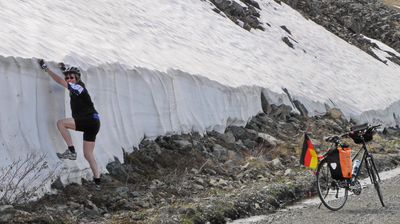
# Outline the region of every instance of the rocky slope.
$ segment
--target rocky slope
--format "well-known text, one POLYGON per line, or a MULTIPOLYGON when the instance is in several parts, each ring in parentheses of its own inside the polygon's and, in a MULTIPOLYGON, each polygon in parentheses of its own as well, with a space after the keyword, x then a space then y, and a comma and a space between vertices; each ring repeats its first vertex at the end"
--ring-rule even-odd
MULTIPOLYGON (((350 43, 358 47, 372 56, 386 64, 385 60, 380 59, 373 53, 372 49, 378 47, 362 36, 365 36, 379 40, 399 52, 400 52, 400 9, 398 8, 389 6, 378 0, 342 0, 338 1, 334 0, 281 0, 284 2, 299 11, 306 17, 311 19, 333 33, 350 43)), ((400 65, 400 58, 392 55, 389 60, 400 65)))
MULTIPOLYGON (((161 136, 154 140, 144 139, 136 152, 125 155, 125 164, 115 161, 107 166, 109 174, 103 176, 103 189, 97 192, 91 182, 84 181, 82 185, 72 184, 64 187, 57 181, 53 186, 59 193, 46 196, 37 202, 26 205, 0 205, 0 222, 15 223, 31 222, 36 223, 73 223, 77 222, 94 223, 225 223, 226 221, 258 214, 267 214, 292 202, 315 194, 314 173, 299 166, 299 157, 303 134, 307 130, 311 131, 314 142, 318 149, 329 147, 322 141, 322 137, 330 134, 343 132, 352 124, 342 118, 340 111, 333 109, 323 116, 310 118, 293 113, 286 106, 264 105, 267 111, 254 117, 245 127, 229 127, 224 133, 210 132, 203 136, 195 133, 169 136, 161 136)), ((387 129, 384 133, 378 134, 371 145, 378 160, 379 169, 389 169, 397 166, 400 162, 400 155, 397 145, 400 141, 398 132, 394 129, 387 129)))
MULTIPOLYGON (((377 45, 371 42, 367 37, 379 40, 399 52, 400 52, 400 8, 396 7, 397 2, 388 2, 385 5, 382 1, 376 0, 322 0, 274 0, 279 3, 283 2, 302 13, 305 17, 310 19, 324 27, 328 30, 350 43, 358 47, 378 60, 386 64, 387 60, 378 57, 373 51, 373 49, 380 49, 377 45)), ((259 4, 253 0, 240 0, 242 5, 235 1, 227 0, 210 0, 217 7, 213 10, 232 20, 233 22, 247 30, 256 29, 264 31, 264 26, 268 26, 268 23, 262 24, 259 20, 260 15, 258 12, 260 9, 259 4)), ((388 53, 392 55, 386 59, 400 65, 400 58, 392 53, 388 53)), ((282 41, 289 42, 287 39, 282 41)))

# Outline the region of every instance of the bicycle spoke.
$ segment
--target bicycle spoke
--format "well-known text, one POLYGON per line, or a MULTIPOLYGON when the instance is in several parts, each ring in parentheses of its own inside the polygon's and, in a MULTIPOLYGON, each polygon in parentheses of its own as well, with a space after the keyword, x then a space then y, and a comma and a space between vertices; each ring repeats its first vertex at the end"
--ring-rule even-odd
POLYGON ((340 187, 340 185, 337 180, 332 179, 328 165, 326 161, 322 161, 318 166, 317 179, 317 187, 318 193, 322 203, 330 210, 338 210, 343 207, 347 199, 348 194, 347 192, 347 188, 340 187))
POLYGON ((324 197, 324 199, 328 196, 329 192, 329 189, 328 189, 324 197))

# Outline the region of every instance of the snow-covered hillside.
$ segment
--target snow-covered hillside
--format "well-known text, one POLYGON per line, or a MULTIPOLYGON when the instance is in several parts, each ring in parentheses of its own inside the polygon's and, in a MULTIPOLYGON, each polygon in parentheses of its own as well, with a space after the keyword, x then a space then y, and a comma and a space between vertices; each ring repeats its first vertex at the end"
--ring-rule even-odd
MULTIPOLYGON (((2 25, 0 40, 0 79, 3 86, 0 91, 0 151, 3 155, 0 164, 5 164, 31 151, 48 153, 50 165, 58 161, 54 153, 65 150, 65 146, 55 126, 56 120, 70 115, 67 93, 40 70, 34 58, 45 58, 54 67, 57 61, 81 67, 86 84, 102 119, 102 125, 96 148, 96 157, 103 171, 106 164, 116 157, 122 159, 122 148, 129 151, 145 136, 150 137, 171 133, 213 130, 223 131, 227 125, 236 124, 243 125, 252 116, 261 111, 261 92, 265 93, 272 103, 288 102, 281 88, 287 88, 293 97, 303 102, 311 114, 324 112, 324 103, 337 105, 349 116, 359 116, 362 112, 370 111, 361 118, 383 120, 388 124, 394 124, 392 113, 400 114, 399 99, 400 67, 388 61, 386 65, 330 33, 284 4, 280 5, 272 0, 260 1, 260 12, 265 31, 255 30, 248 32, 225 17, 214 12, 211 2, 198 0, 110 1, 35 0, 1 1, 0 21, 2 25), (293 49, 282 41, 285 36, 295 45, 293 49), (391 104, 391 108, 375 114, 374 110, 383 110, 391 104), (290 32, 285 31, 281 26, 285 26, 290 32)), ((65 163, 65 168, 74 170, 77 178, 88 172, 88 166, 78 149, 78 161, 65 163)), ((81 134, 73 134, 76 146, 80 148, 81 134)), ((386 53, 378 49, 376 54, 384 59, 386 53)), ((400 54, 388 48, 384 49, 400 56, 400 54)), ((64 178, 75 179, 71 176, 64 178)))

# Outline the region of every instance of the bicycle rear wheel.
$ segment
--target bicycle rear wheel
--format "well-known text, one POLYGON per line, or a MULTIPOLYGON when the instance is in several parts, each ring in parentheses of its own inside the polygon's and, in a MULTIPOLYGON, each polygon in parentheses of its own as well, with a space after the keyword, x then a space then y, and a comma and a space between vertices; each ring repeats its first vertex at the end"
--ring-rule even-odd
POLYGON ((317 190, 321 201, 327 208, 331 210, 336 211, 342 208, 345 204, 347 200, 348 196, 348 189, 345 181, 336 180, 331 177, 331 175, 328 162, 326 160, 322 160, 318 166, 316 177, 317 179, 317 190))
POLYGON ((380 179, 378 175, 379 175, 376 168, 372 157, 367 157, 366 160, 366 165, 367 171, 369 175, 371 182, 374 186, 376 190, 380 201, 383 207, 385 207, 381 190, 380 185, 380 179))

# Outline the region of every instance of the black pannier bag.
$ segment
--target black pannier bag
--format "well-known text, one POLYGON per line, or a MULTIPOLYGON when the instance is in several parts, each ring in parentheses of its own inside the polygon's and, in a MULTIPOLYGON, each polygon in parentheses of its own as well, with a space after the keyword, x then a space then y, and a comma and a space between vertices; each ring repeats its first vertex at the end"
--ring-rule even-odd
POLYGON ((328 157, 328 164, 332 178, 336 180, 341 180, 348 179, 352 178, 352 167, 351 152, 351 148, 346 144, 342 144, 342 145, 332 151, 328 157))

